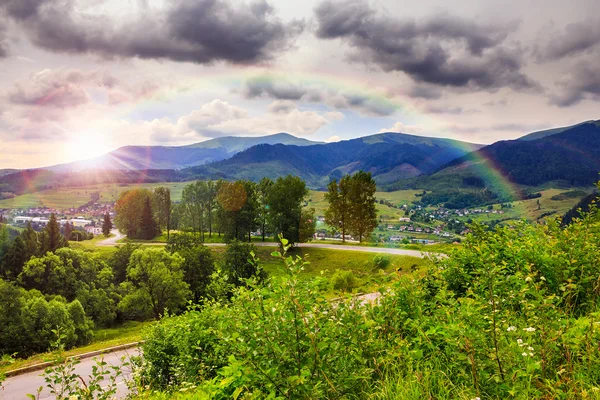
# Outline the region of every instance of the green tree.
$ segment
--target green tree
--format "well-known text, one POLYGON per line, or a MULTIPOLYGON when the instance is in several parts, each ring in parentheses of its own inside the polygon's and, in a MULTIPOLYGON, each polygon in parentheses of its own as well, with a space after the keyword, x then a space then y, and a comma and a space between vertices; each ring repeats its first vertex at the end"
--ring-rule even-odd
POLYGON ((191 295, 188 284, 184 281, 183 258, 177 254, 169 254, 163 249, 138 249, 132 253, 126 276, 133 284, 132 291, 125 296, 122 301, 122 307, 129 309, 133 307, 146 307, 150 309, 157 321, 167 308, 171 312, 176 312, 182 309, 191 295))
POLYGON ((167 238, 169 238, 170 232, 171 206, 172 206, 171 199, 171 192, 169 188, 165 187, 156 187, 153 192, 153 203, 157 222, 160 229, 165 229, 167 232, 167 238))
POLYGON ((139 234, 138 237, 142 239, 148 240, 152 239, 159 233, 159 229, 154 217, 152 209, 151 201, 150 197, 146 197, 140 218, 139 234))
POLYGON ((206 182, 200 181, 196 181, 185 186, 182 193, 182 200, 181 204, 182 210, 180 225, 203 237, 204 223, 204 211, 206 202, 207 192, 206 182))
POLYGON ((272 186, 268 199, 268 203, 270 207, 269 220, 270 225, 277 235, 281 234, 292 244, 296 243, 300 241, 300 230, 303 202, 308 193, 305 182, 300 177, 289 175, 287 176, 278 178, 272 186))
POLYGON ((44 236, 43 249, 43 253, 48 252, 53 252, 58 249, 64 247, 68 245, 65 239, 60 231, 60 227, 57 220, 55 215, 52 213, 44 230, 45 235, 44 236))
POLYGON ((244 243, 237 240, 233 240, 227 245, 223 260, 222 268, 228 278, 229 283, 238 286, 244 285, 244 280, 257 275, 261 280, 266 278, 266 273, 257 266, 253 261, 252 253, 256 254, 256 247, 253 245, 248 243, 244 243))
POLYGON ((219 225, 225 235, 227 241, 232 239, 245 240, 251 241, 251 232, 255 230, 258 226, 258 202, 256 196, 256 184, 248 181, 237 181, 235 182, 223 182, 220 186, 217 198, 220 207, 219 216, 219 225))
POLYGON ((339 184, 338 184, 337 180, 332 180, 328 185, 328 191, 325 195, 325 199, 328 203, 328 207, 325 212, 325 220, 328 225, 341 232, 342 236, 342 242, 345 242, 346 233, 348 232, 348 225, 350 221, 350 201, 349 197, 351 176, 347 175, 340 179, 339 184))
POLYGON ((33 229, 30 222, 28 221, 26 229, 22 232, 21 236, 24 242, 27 261, 31 256, 35 256, 40 254, 40 246, 38 238, 38 234, 33 229))
POLYGON ((206 246, 198 245, 197 246, 180 249, 178 253, 184 260, 182 266, 184 273, 184 281, 188 284, 192 294, 194 303, 199 303, 207 294, 207 287, 211 281, 211 276, 215 270, 215 261, 212 250, 206 246))
MULTIPOLYGON (((143 189, 132 189, 121 194, 115 205, 116 216, 114 222, 117 228, 131 238, 142 238, 142 236, 148 236, 148 232, 142 231, 142 215, 145 211, 148 216, 148 210, 146 207, 146 203, 150 202, 152 194, 149 190, 143 189)), ((146 229, 150 228, 149 220, 147 218, 145 222, 149 225, 146 229)), ((151 206, 150 208, 150 214, 152 217, 151 206)))
POLYGON ((307 242, 312 240, 314 236, 316 229, 315 208, 311 208, 309 209, 303 209, 301 215, 299 238, 299 242, 307 242))
POLYGON ((268 218, 270 211, 270 206, 268 202, 270 194, 272 188, 274 183, 271 179, 267 177, 263 177, 257 186, 258 201, 259 209, 259 221, 262 239, 263 243, 265 241, 265 237, 268 226, 268 218))
POLYGON ((111 219, 109 213, 107 213, 109 212, 105 213, 102 227, 102 231, 105 237, 107 237, 109 236, 112 229, 113 228, 111 219))
POLYGON ((369 237, 377 225, 377 214, 375 204, 375 200, 376 184, 370 173, 359 171, 352 176, 350 180, 349 200, 350 212, 350 223, 348 227, 351 234, 361 242, 365 239, 369 237))
POLYGON ((116 251, 109 257, 108 263, 112 270, 115 284, 119 284, 125 281, 127 276, 127 268, 129 264, 130 258, 134 251, 138 250, 142 246, 139 244, 128 243, 118 247, 116 251))
POLYGON ((64 237, 65 241, 68 241, 70 239, 73 228, 74 228, 72 224, 67 221, 64 226, 64 237))

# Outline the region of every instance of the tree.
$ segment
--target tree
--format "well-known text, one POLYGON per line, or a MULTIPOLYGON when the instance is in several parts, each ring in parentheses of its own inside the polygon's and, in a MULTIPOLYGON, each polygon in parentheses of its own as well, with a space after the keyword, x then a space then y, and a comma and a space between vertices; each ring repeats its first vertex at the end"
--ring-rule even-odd
POLYGON ((133 289, 122 301, 120 306, 126 309, 140 307, 149 307, 153 315, 157 321, 167 308, 171 312, 176 312, 182 309, 190 295, 189 285, 184 281, 183 258, 177 254, 169 254, 163 249, 138 249, 132 253, 126 276, 133 284, 133 289), (144 301, 140 305, 139 301, 144 301))
POLYGON ((306 242, 312 240, 314 236, 316 229, 315 208, 309 209, 303 209, 301 215, 299 238, 299 242, 306 242))
POLYGON ((352 235, 361 242, 370 235, 377 225, 377 214, 375 204, 375 200, 376 184, 370 173, 365 172, 361 170, 353 175, 350 180, 349 201, 350 199, 350 223, 348 227, 352 235))
POLYGON ((262 240, 264 243, 267 227, 268 221, 268 217, 270 210, 270 206, 268 202, 271 190, 274 183, 271 179, 267 177, 263 177, 257 186, 258 201, 259 207, 259 221, 261 232, 262 240))
POLYGON ((45 235, 44 236, 43 249, 43 253, 49 252, 53 252, 58 249, 67 246, 67 242, 63 236, 60 232, 60 228, 57 220, 54 214, 51 214, 50 218, 44 230, 45 235))
POLYGON ((305 182, 300 177, 290 175, 278 178, 272 186, 268 199, 268 203, 270 207, 269 218, 269 222, 275 234, 281 234, 292 244, 296 243, 300 241, 300 229, 302 209, 304 199, 308 193, 305 182))
POLYGON ((184 260, 182 267, 184 271, 184 281, 188 284, 192 294, 194 303, 199 303, 207 294, 207 287, 211 281, 211 276, 215 270, 215 262, 212 250, 205 245, 196 245, 198 246, 180 249, 178 253, 184 260))
POLYGON ((206 188, 206 183, 201 181, 197 181, 185 186, 182 193, 182 220, 180 221, 180 225, 184 226, 203 237, 204 215, 205 202, 207 189, 206 188))
POLYGON ((206 183, 206 190, 207 188, 205 206, 207 218, 209 234, 209 237, 212 237, 213 221, 213 211, 215 207, 216 203, 217 191, 217 184, 211 180, 206 183))
POLYGON ((255 230, 258 226, 258 202, 256 196, 256 184, 249 181, 237 181, 235 182, 223 182, 220 186, 217 196, 217 201, 220 207, 219 214, 219 225, 225 235, 227 241, 232 239, 245 240, 251 241, 251 232, 255 230))
MULTIPOLYGON (((146 203, 149 203, 151 199, 151 191, 144 189, 132 189, 121 194, 115 205, 116 215, 114 223, 119 230, 124 233, 130 238, 141 238, 148 235, 141 230, 142 220, 142 214, 146 207, 146 203)), ((150 225, 147 218, 146 224, 150 225)), ((150 208, 150 216, 152 214, 150 208)), ((150 229, 149 225, 146 229, 150 229)), ((145 213, 148 213, 147 208, 145 213)))
POLYGON ((170 232, 171 206, 171 192, 169 188, 165 187, 156 187, 153 193, 153 197, 154 209, 156 213, 156 218, 159 228, 167 230, 167 238, 169 238, 170 232))
POLYGON ((340 179, 339 184, 334 178, 328 185, 328 191, 325 195, 325 199, 329 205, 325 212, 325 220, 328 225, 342 232, 342 242, 345 242, 345 238, 347 231, 350 217, 349 198, 350 181, 351 177, 347 175, 340 179))
POLYGON ((105 237, 107 237, 109 236, 112 229, 113 228, 111 219, 109 213, 107 213, 109 212, 105 213, 102 227, 102 231, 105 237))
POLYGON ((64 226, 64 235, 65 241, 68 241, 70 239, 72 231, 73 231, 73 225, 67 221, 64 226))
POLYGON ((22 232, 21 236, 23 239, 27 256, 27 261, 31 256, 40 255, 40 245, 37 232, 33 229, 30 222, 28 221, 26 229, 22 232))
POLYGON ((256 253, 256 249, 254 245, 241 242, 237 240, 234 240, 227 245, 223 261, 223 270, 227 275, 229 283, 238 286, 244 285, 244 280, 257 275, 261 281, 266 277, 266 273, 262 270, 258 270, 257 265, 252 262, 252 253, 256 253))
POLYGON ((129 264, 130 258, 134 251, 139 249, 142 246, 139 244, 128 243, 118 247, 116 251, 112 254, 108 261, 108 263, 112 270, 115 284, 119 284, 125 281, 127 276, 127 268, 129 264))
POLYGON ((146 197, 140 218, 139 234, 138 236, 142 239, 148 240, 152 239, 159 233, 159 229, 153 215, 150 197, 146 197))

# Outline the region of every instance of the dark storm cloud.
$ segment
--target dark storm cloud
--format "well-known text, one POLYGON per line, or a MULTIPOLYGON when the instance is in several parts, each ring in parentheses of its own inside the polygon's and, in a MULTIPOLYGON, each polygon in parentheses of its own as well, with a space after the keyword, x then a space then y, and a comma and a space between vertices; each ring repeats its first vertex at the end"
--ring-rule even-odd
POLYGON ((156 10, 145 10, 134 21, 114 21, 102 15, 87 15, 79 11, 73 0, 8 0, 3 6, 8 14, 23 27, 33 43, 48 50, 70 53, 90 53, 108 57, 136 57, 148 59, 166 59, 199 63, 210 63, 216 61, 224 61, 240 64, 254 63, 269 60, 290 47, 293 40, 303 29, 303 23, 298 21, 285 24, 274 15, 274 10, 264 1, 258 1, 251 4, 232 4, 226 0, 179 0, 169 4, 169 8, 164 14, 156 10))
POLYGON ((582 62, 574 67, 569 77, 559 82, 560 92, 551 97, 550 103, 562 107, 566 107, 574 105, 586 99, 600 100, 600 70, 596 62, 582 62))
POLYGON ((417 85, 410 89, 407 94, 411 97, 417 98, 421 98, 431 100, 439 99, 443 96, 443 92, 438 88, 431 85, 417 85))
POLYGON ((397 109, 396 105, 387 99, 356 93, 341 91, 333 89, 301 84, 297 84, 278 79, 262 79, 248 79, 242 86, 241 92, 243 96, 250 99, 253 98, 264 97, 279 100, 286 100, 303 101, 313 103, 323 103, 336 110, 347 109, 352 109, 366 115, 375 116, 388 116, 394 114, 397 109))
POLYGON ((351 0, 344 2, 325 0, 315 10, 317 25, 316 36, 323 39, 341 39, 346 41, 357 51, 350 56, 351 61, 373 63, 386 72, 401 71, 412 77, 415 81, 450 87, 468 87, 474 89, 494 90, 503 87, 509 87, 519 90, 538 88, 538 85, 521 72, 523 62, 520 50, 505 45, 507 35, 516 28, 516 23, 505 26, 493 26, 480 24, 460 18, 440 15, 421 21, 395 19, 381 15, 370 8, 366 2, 361 0, 351 0))
POLYGON ((539 61, 546 61, 557 60, 562 58, 575 56, 591 52, 600 48, 600 20, 589 20, 567 25, 563 32, 544 35, 549 38, 546 44, 539 47, 536 51, 539 61))

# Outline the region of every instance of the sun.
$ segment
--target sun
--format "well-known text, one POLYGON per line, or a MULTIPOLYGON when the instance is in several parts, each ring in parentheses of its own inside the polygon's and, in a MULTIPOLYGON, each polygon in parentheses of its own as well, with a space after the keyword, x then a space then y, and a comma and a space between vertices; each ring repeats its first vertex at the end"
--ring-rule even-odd
POLYGON ((108 153, 111 149, 104 135, 91 132, 81 132, 71 137, 72 138, 65 143, 65 157, 73 161, 79 160, 83 160, 96 157, 108 153))

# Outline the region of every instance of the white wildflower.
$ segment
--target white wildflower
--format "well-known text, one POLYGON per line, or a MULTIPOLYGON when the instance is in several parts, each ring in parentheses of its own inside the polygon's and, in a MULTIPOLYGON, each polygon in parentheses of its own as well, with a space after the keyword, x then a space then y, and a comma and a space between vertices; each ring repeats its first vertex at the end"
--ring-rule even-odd
POLYGON ((521 345, 523 344, 523 340, 519 338, 518 340, 517 338, 517 342, 520 346, 521 345))
POLYGON ((530 351, 529 356, 533 357, 535 355, 531 352, 530 351))
POLYGON ((529 327, 522 329, 527 332, 534 332, 537 330, 533 327, 529 327))
POLYGON ((535 349, 533 347, 529 346, 528 349, 529 351, 533 351, 535 349))
POLYGON ((517 329, 515 326, 511 326, 507 328, 508 333, 509 332, 514 331, 517 329))
POLYGON ((522 353, 523 358, 524 357, 527 357, 527 353, 523 352, 525 353, 522 353))
POLYGON ((526 282, 530 282, 532 279, 532 278, 528 276, 525 280, 526 282))
POLYGON ((542 277, 541 275, 540 280, 545 281, 546 281, 546 279, 543 275, 542 277))

